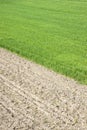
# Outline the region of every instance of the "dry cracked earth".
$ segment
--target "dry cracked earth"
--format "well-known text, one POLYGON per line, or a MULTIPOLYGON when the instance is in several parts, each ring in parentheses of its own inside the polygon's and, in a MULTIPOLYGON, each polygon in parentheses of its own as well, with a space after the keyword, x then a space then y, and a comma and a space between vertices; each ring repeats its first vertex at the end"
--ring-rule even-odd
POLYGON ((75 81, 64 76, 55 73, 41 66, 26 60, 25 59, 18 56, 17 55, 0 48, 0 130, 87 130, 87 86, 81 85, 80 85, 75 81))

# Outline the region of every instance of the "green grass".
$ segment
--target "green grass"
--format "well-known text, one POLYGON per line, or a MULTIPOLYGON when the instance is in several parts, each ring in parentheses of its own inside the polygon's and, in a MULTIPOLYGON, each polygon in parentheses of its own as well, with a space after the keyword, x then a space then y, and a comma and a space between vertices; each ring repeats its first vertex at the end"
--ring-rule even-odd
POLYGON ((0 0, 0 46, 6 48, 19 54, 27 58, 45 66, 57 72, 73 78, 80 82, 81 83, 87 84, 87 0, 0 0))

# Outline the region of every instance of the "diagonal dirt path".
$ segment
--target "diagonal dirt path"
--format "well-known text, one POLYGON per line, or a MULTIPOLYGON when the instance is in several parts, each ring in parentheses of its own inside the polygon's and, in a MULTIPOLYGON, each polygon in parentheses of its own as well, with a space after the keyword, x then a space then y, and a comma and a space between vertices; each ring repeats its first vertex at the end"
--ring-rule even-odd
POLYGON ((67 78, 66 77, 55 73, 41 66, 26 60, 4 49, 0 48, 0 130, 87 130, 87 86, 83 85, 79 85, 78 83, 71 79, 67 78))

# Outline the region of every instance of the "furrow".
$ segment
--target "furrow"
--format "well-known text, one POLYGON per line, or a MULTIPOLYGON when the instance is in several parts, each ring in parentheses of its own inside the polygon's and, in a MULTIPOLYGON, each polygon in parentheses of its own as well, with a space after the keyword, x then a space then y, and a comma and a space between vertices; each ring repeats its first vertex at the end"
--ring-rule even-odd
MULTIPOLYGON (((29 77, 28 78, 26 74, 24 74, 26 76, 22 77, 22 80, 23 80, 23 85, 22 84, 20 85, 20 83, 19 84, 17 83, 18 85, 20 85, 22 89, 23 88, 24 91, 31 91, 31 93, 33 93, 33 96, 32 97, 38 100, 38 102, 42 102, 42 104, 43 104, 49 107, 51 106, 51 108, 53 108, 54 110, 56 110, 57 113, 57 109, 55 108, 55 106, 53 106, 52 104, 43 99, 42 101, 40 98, 38 98, 39 97, 34 94, 34 92, 36 88, 36 91, 38 93, 38 91, 40 88, 38 88, 38 83, 35 83, 35 82, 31 81, 31 79, 29 77), (28 87, 27 87, 28 86, 28 87)), ((42 92, 41 94, 45 97, 45 96, 48 96, 46 94, 49 94, 49 97, 51 97, 50 100, 51 100, 52 96, 50 95, 50 93, 52 94, 52 92, 51 91, 54 90, 55 93, 55 89, 50 90, 50 88, 51 86, 48 87, 49 93, 47 93, 45 94, 45 92, 47 90, 43 91, 44 92, 44 96, 42 92)), ((7 72, 8 75, 13 75, 12 70, 10 74, 9 71, 7 72)), ((13 80, 16 83, 15 76, 13 80)), ((43 84, 40 91, 42 90, 42 88, 45 89, 43 88, 43 84)), ((18 78, 20 82, 20 79, 21 77, 18 78)), ((5 67, 2 69, 4 71, 5 67)), ((5 73, 3 72, 3 74, 5 73)), ((5 74, 4 76, 6 76, 5 74)), ((6 69, 5 72, 6 72, 6 69)), ((40 95, 40 92, 39 92, 40 95)), ((8 78, 8 77, 7 77, 8 78)), ((16 77, 17 78, 17 77, 16 77)), ((11 80, 11 79, 10 80, 11 80)), ((16 86, 16 85, 15 85, 16 86)), ((45 86, 44 86, 45 87, 45 86)), ((48 92, 48 91, 47 91, 48 92)), ((48 100, 48 99, 47 100, 48 100)))

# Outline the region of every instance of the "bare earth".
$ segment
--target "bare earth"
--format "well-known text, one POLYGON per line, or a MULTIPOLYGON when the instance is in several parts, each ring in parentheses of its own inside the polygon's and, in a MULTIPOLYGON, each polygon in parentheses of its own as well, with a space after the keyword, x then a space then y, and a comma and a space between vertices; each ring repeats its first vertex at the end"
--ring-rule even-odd
POLYGON ((64 76, 55 73, 41 66, 26 60, 4 49, 0 49, 0 130, 87 130, 87 86, 81 85, 80 85, 75 81, 64 76))

